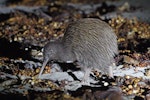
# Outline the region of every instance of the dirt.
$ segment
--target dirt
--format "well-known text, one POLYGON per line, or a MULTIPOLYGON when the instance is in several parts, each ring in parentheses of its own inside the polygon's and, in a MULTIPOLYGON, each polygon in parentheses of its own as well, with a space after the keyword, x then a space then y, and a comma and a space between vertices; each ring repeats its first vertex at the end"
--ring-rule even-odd
POLYGON ((84 1, 76 0, 70 0, 72 1, 64 0, 35 0, 37 1, 29 0, 13 0, 13 2, 10 0, 1 0, 0 3, 0 97, 4 100, 12 99, 35 100, 45 99, 48 100, 149 100, 150 98, 150 34, 149 7, 147 2, 148 0, 138 2, 134 0, 127 0, 129 1, 120 0, 96 1, 82 0, 84 1), (47 65, 44 71, 44 75, 51 75, 40 79, 37 78, 43 61, 42 49, 45 44, 52 39, 58 39, 62 37, 67 26, 69 22, 87 17, 98 18, 108 23, 114 30, 118 38, 119 55, 115 57, 116 62, 117 66, 115 71, 123 71, 120 73, 125 73, 124 75, 118 74, 113 78, 110 78, 106 75, 102 75, 98 70, 92 71, 90 85, 84 85, 80 83, 80 75, 83 75, 79 68, 75 64, 57 63, 56 61, 56 65, 51 66, 47 65), (60 75, 62 77, 55 77, 56 75, 60 75), (133 70, 132 74, 129 73, 133 70))

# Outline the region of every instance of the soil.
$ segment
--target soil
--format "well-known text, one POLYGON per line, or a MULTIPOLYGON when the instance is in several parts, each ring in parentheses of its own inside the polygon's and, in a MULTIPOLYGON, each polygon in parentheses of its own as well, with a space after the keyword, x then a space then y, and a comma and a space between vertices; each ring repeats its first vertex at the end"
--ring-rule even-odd
POLYGON ((12 99, 17 100, 17 99, 28 100, 42 100, 40 99, 49 100, 150 100, 150 19, 150 7, 147 2, 148 0, 142 1, 144 0, 96 0, 92 1, 88 0, 35 0, 1 0, 0 3, 0 97, 4 100, 12 99), (47 65, 44 71, 43 77, 40 79, 37 78, 38 75, 43 62, 43 46, 49 41, 53 39, 58 39, 62 37, 67 26, 69 22, 77 20, 81 18, 85 18, 87 17, 98 18, 108 23, 114 30, 118 38, 119 55, 115 57, 116 64, 116 68, 114 70, 114 78, 111 78, 106 75, 102 75, 98 70, 92 71, 90 78, 90 84, 81 84, 80 80, 82 79, 83 74, 78 67, 73 63, 68 64, 55 62, 52 66, 47 65))

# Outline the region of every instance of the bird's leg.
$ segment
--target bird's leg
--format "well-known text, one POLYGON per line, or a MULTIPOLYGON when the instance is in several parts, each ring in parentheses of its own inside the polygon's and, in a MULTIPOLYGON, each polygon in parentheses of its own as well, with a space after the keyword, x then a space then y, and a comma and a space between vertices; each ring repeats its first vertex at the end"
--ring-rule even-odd
POLYGON ((113 79, 113 71, 112 66, 109 66, 108 73, 109 77, 112 77, 113 79))
POLYGON ((44 61, 41 69, 39 74, 38 78, 40 78, 45 67, 48 62, 48 59, 44 61))
POLYGON ((109 76, 109 77, 113 78, 114 77, 113 72, 113 68, 111 68, 116 66, 114 62, 111 67, 110 65, 108 70, 109 74, 108 72, 109 76))
POLYGON ((91 70, 91 68, 85 68, 84 71, 85 71, 84 76, 81 82, 84 83, 88 83, 89 78, 91 70))

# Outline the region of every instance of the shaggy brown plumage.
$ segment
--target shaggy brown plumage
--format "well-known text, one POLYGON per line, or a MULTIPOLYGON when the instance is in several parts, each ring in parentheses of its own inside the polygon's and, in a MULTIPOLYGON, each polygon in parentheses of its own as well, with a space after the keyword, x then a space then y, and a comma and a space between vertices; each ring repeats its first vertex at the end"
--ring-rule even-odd
POLYGON ((85 72, 87 72, 84 78, 85 78, 89 75, 90 69, 89 71, 86 69, 96 68, 100 69, 102 72, 107 73, 108 73, 108 69, 110 64, 112 63, 114 55, 118 53, 117 38, 111 27, 106 23, 105 22, 98 19, 90 18, 84 18, 69 24, 63 37, 62 40, 52 41, 54 42, 49 42, 44 48, 44 63, 41 71, 39 75, 40 76, 41 75, 44 68, 44 67, 48 61, 52 60, 65 61, 63 62, 72 61, 78 60, 78 63, 85 72))

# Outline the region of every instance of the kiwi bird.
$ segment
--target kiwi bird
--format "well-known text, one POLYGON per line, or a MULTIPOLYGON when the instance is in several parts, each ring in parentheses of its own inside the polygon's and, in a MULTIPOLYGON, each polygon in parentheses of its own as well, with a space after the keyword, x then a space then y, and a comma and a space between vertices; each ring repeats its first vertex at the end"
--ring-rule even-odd
POLYGON ((94 68, 101 70, 103 73, 108 74, 109 74, 109 67, 113 61, 113 56, 114 58, 115 54, 118 54, 117 37, 112 28, 105 22, 99 19, 93 18, 82 18, 84 19, 80 19, 69 24, 65 31, 64 36, 59 40, 51 41, 44 46, 43 57, 43 65, 39 74, 39 78, 40 77, 42 73, 44 68, 49 61, 55 60, 63 62, 72 61, 77 61, 78 64, 85 73, 83 80, 86 81, 89 75, 91 70, 94 68))

